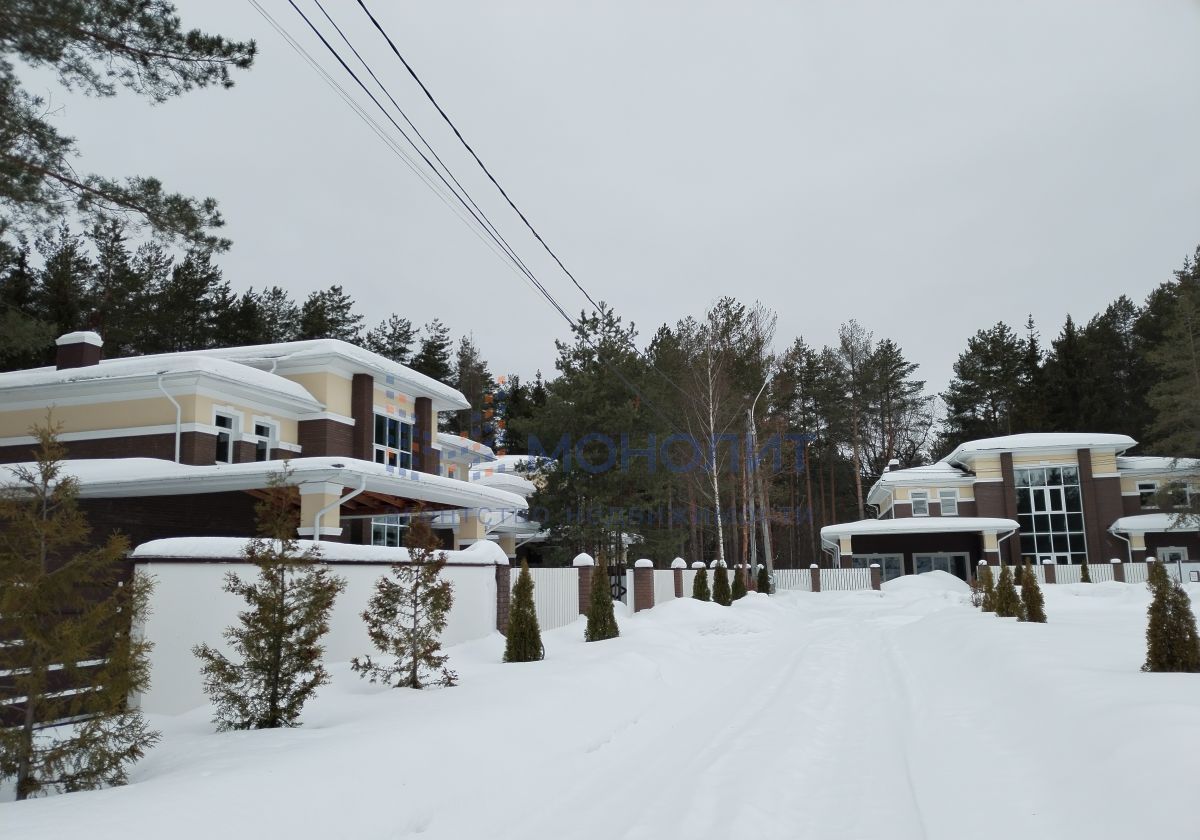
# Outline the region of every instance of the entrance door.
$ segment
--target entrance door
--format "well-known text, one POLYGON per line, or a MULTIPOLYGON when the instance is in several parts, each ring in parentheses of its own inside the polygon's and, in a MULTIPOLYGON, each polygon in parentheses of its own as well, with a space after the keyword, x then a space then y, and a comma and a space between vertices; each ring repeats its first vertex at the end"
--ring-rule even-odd
POLYGON ((1186 548, 1182 547, 1164 547, 1157 550, 1158 561, 1164 563, 1167 572, 1173 576, 1178 580, 1183 581, 1183 572, 1182 565, 1188 561, 1188 553, 1186 548))
POLYGON ((965 581, 967 577, 968 555, 953 553, 939 553, 935 554, 914 554, 914 569, 917 574, 937 570, 944 571, 954 575, 965 581))

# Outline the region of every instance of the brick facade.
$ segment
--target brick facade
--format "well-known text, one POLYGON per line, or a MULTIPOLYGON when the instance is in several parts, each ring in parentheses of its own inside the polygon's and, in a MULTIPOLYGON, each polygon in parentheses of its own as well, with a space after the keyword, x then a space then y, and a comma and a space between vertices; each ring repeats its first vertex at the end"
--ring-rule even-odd
POLYGON ((354 427, 331 419, 299 420, 298 427, 298 442, 301 448, 301 455, 307 457, 331 456, 353 458, 354 454, 354 427))
MULTIPOLYGON (((170 461, 174 461, 175 441, 174 432, 165 434, 131 435, 104 438, 62 441, 69 459, 87 459, 141 457, 157 458, 170 461)), ((216 462, 216 435, 191 431, 180 434, 180 445, 181 463, 193 465, 210 465, 216 462)), ((34 460, 34 444, 22 444, 0 447, 0 463, 13 463, 34 460)), ((253 444, 249 459, 253 460, 253 444)))

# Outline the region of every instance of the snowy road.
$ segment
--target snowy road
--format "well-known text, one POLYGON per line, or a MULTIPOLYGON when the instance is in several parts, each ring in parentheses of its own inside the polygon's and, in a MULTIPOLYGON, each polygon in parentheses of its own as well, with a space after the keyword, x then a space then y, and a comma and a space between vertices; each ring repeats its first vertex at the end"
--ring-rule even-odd
POLYGON ((311 709, 301 730, 213 735, 203 713, 158 721, 167 737, 125 789, 0 806, 0 837, 75 837, 86 822, 89 837, 141 837, 586 838, 1036 838, 1184 838, 1200 836, 1185 796, 1167 795, 1174 779, 1193 779, 1200 747, 1200 676, 1140 674, 1145 597, 1142 588, 1117 584, 1048 588, 1049 626, 1020 625, 979 614, 931 578, 878 593, 789 594, 773 599, 752 596, 731 609, 681 600, 623 620, 621 639, 585 646, 578 626, 547 634, 548 662, 500 666, 497 637, 453 650, 464 684, 452 690, 418 693, 373 689, 343 672, 311 709))

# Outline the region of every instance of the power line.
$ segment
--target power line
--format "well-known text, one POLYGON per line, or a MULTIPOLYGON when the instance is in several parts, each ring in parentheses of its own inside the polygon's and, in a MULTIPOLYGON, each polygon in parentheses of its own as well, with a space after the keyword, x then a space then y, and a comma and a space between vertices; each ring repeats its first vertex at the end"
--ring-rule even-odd
POLYGON ((491 182, 537 240, 594 308, 599 309, 599 305, 579 282, 553 250, 549 246, 493 175, 447 114, 398 49, 393 40, 371 12, 363 0, 357 0, 358 4, 363 10, 371 22, 384 38, 393 52, 430 101, 461 143, 471 155, 491 182))

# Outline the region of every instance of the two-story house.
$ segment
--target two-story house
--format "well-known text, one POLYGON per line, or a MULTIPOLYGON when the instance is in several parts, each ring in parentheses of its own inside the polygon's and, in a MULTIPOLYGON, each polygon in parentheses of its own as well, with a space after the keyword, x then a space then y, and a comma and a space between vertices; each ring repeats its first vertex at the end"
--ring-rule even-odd
POLYGON ((1195 474, 1200 464, 1168 458, 1123 455, 1137 443, 1123 434, 1048 433, 1016 435, 966 442, 935 464, 900 470, 894 462, 871 488, 866 501, 878 510, 878 518, 822 527, 822 544, 837 566, 881 565, 885 579, 939 569, 969 580, 981 559, 991 564, 1072 564, 1146 560, 1146 556, 1183 560, 1200 555, 1196 528, 1157 508, 1160 490, 1175 486, 1182 495, 1188 493, 1188 477, 1195 474))
POLYGON ((525 497, 508 489, 470 482, 467 468, 442 469, 443 442, 437 432, 438 412, 465 409, 469 402, 454 388, 342 340, 319 340, 103 360, 101 339, 96 333, 78 332, 58 338, 57 364, 51 367, 0 374, 0 465, 31 461, 34 440, 29 431, 50 415, 67 450, 66 471, 79 480, 81 501, 97 534, 119 529, 135 544, 163 536, 252 536, 255 501, 287 464, 303 537, 366 544, 396 544, 405 518, 414 512, 456 511, 461 514, 442 535, 447 547, 461 547, 487 537, 487 518, 498 511, 525 512, 525 497))

